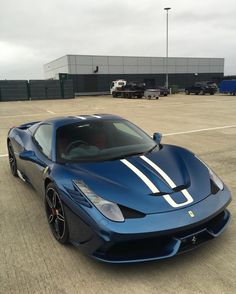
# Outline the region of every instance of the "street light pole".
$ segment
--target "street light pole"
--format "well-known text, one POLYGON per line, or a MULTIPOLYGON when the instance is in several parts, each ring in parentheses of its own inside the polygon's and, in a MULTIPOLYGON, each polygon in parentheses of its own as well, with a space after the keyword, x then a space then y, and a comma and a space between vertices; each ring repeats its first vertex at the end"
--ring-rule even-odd
POLYGON ((167 7, 163 9, 166 10, 166 63, 165 61, 166 69, 166 88, 170 87, 169 86, 168 77, 168 12, 171 8, 170 7, 167 7))

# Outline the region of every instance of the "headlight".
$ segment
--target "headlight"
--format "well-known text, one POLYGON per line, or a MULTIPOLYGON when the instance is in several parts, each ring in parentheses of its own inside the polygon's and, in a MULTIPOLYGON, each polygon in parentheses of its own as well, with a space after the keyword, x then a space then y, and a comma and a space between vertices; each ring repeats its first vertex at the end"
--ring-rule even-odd
POLYGON ((223 190, 224 186, 223 183, 219 177, 209 168, 208 167, 210 177, 211 179, 216 185, 220 190, 223 190))
POLYGON ((223 190, 224 186, 223 182, 221 180, 207 165, 207 164, 198 157, 195 155, 196 158, 204 164, 207 168, 208 169, 210 178, 214 183, 220 190, 223 190))
POLYGON ((74 183, 82 192, 94 205, 104 216, 113 221, 122 222, 124 221, 124 217, 118 205, 112 202, 106 200, 97 195, 91 190, 89 188, 83 181, 75 180, 74 183))

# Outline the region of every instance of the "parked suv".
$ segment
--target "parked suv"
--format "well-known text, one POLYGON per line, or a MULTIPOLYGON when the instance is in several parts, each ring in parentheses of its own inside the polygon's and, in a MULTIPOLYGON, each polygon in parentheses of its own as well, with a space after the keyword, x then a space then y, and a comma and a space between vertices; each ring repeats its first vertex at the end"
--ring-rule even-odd
POLYGON ((185 93, 188 95, 192 93, 196 94, 197 95, 203 95, 207 94, 214 95, 217 91, 217 86, 214 82, 210 81, 207 81, 203 82, 197 82, 192 86, 185 89, 185 93))

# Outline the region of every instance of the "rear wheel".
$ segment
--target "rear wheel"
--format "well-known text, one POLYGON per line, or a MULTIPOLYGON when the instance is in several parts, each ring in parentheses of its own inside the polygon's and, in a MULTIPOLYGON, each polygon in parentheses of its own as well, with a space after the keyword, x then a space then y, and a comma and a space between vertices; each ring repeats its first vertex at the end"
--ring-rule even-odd
POLYGON ((69 237, 69 232, 68 228, 63 204, 61 200, 58 192, 57 189, 53 183, 51 183, 47 186, 45 194, 45 208, 48 221, 51 230, 56 240, 61 243, 64 244, 68 243, 69 237))
POLYGON ((12 175, 16 177, 17 177, 17 164, 16 159, 15 157, 13 148, 11 143, 9 140, 8 145, 8 153, 9 163, 12 175))

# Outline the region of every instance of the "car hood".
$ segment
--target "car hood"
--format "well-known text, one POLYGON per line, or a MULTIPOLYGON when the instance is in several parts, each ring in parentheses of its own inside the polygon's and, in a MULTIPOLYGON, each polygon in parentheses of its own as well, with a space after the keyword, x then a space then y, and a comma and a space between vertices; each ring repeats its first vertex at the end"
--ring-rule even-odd
POLYGON ((70 170, 70 178, 81 180, 94 192, 101 197, 105 199, 146 214, 165 212, 195 204, 205 198, 211 193, 209 173, 207 168, 194 155, 186 149, 170 145, 163 145, 161 149, 157 151, 145 154, 145 159, 141 156, 132 156, 125 159, 118 160, 88 163, 69 164, 66 168, 70 170), (152 163, 160 169, 158 171, 149 164, 152 163), (192 201, 187 201, 186 193, 191 197, 192 201), (173 184, 171 189, 170 180, 173 184), (174 202, 177 206, 173 205, 174 202), (174 201, 173 203, 170 198, 174 201))

